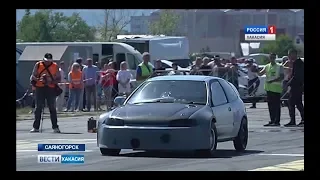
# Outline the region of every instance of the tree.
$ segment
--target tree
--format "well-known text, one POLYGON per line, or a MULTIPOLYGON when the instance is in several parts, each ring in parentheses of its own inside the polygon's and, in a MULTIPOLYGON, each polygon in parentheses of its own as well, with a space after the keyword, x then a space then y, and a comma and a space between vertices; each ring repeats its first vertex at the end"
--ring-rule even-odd
POLYGON ((285 35, 281 35, 277 37, 276 41, 272 41, 266 44, 261 50, 264 53, 268 53, 272 52, 277 54, 279 56, 277 57, 282 57, 288 55, 288 50, 289 50, 296 47, 295 46, 292 39, 289 36, 285 35))
POLYGON ((51 10, 42 10, 38 11, 33 15, 31 15, 30 10, 26 10, 26 12, 22 19, 18 22, 16 39, 19 39, 25 42, 52 42, 67 41, 71 42, 76 41, 93 41, 95 36, 95 30, 91 27, 76 13, 69 17, 60 12, 54 12, 51 10))
POLYGON ((168 36, 172 35, 176 35, 177 25, 178 24, 180 20, 180 16, 176 14, 175 14, 173 10, 161 10, 159 19, 155 21, 150 23, 149 28, 149 30, 152 34, 157 35, 168 35, 168 36))
POLYGON ((128 26, 130 24, 131 20, 131 16, 132 16, 136 13, 132 10, 125 9, 119 10, 105 9, 104 12, 104 22, 97 28, 101 36, 100 39, 102 41, 111 41, 116 38, 116 36, 123 32, 124 28, 128 26))

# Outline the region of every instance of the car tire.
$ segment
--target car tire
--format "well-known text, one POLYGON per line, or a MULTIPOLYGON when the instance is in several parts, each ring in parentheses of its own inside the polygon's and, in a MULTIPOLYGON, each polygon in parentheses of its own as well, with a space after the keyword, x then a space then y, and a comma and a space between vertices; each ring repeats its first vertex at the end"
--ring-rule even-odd
POLYGON ((233 143, 236 150, 237 151, 241 152, 245 150, 247 146, 248 140, 248 123, 246 118, 243 118, 241 122, 241 123, 238 133, 237 137, 233 140, 233 143))
POLYGON ((104 148, 100 148, 100 151, 102 155, 111 156, 115 156, 119 155, 119 154, 121 150, 122 149, 112 149, 104 148))
POLYGON ((210 149, 205 149, 197 150, 196 153, 197 155, 204 156, 209 156, 209 157, 213 155, 214 155, 215 152, 217 147, 217 132, 215 124, 212 121, 210 131, 210 149))

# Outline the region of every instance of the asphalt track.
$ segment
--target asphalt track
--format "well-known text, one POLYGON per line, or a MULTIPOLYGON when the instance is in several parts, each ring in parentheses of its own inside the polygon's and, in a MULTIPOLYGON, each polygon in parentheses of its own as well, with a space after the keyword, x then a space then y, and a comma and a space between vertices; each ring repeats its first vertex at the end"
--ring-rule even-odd
MULTIPOLYGON (((161 153, 153 153, 139 152, 128 150, 123 150, 120 156, 116 157, 101 156, 99 150, 96 146, 96 134, 86 132, 88 117, 61 118, 59 123, 62 134, 53 134, 51 128, 51 124, 49 119, 45 119, 44 126, 44 132, 40 134, 30 134, 29 132, 33 122, 29 120, 21 121, 17 121, 17 171, 237 171, 260 170, 298 170, 303 168, 304 164, 304 135, 303 128, 295 127, 291 128, 279 127, 263 127, 263 124, 267 123, 269 119, 266 103, 258 103, 257 109, 248 109, 249 127, 249 142, 246 153, 235 153, 232 142, 219 143, 217 152, 214 157, 206 158, 197 157, 189 152, 161 153), (46 154, 50 155, 57 154, 68 154, 59 152, 37 152, 37 143, 85 143, 87 152, 71 154, 85 154, 85 163, 81 165, 47 164, 37 164, 37 154, 46 154)), ((282 108, 282 113, 281 124, 286 124, 289 120, 287 108, 282 108)), ((297 120, 299 123, 300 119, 297 111, 297 120)))

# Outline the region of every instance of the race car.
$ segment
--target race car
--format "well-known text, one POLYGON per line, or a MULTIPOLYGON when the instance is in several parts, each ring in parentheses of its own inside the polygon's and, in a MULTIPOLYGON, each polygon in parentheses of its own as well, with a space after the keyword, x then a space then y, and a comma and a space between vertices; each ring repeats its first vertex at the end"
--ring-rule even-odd
POLYGON ((178 75, 174 76, 160 76, 148 79, 143 83, 127 98, 119 96, 113 101, 120 106, 112 111, 100 115, 98 123, 97 140, 97 144, 102 155, 118 155, 122 149, 168 151, 178 150, 193 151, 201 155, 210 156, 215 152, 218 142, 233 141, 234 146, 237 151, 245 151, 248 140, 248 123, 247 116, 244 104, 239 94, 234 86, 225 80, 217 77, 207 76, 178 75))

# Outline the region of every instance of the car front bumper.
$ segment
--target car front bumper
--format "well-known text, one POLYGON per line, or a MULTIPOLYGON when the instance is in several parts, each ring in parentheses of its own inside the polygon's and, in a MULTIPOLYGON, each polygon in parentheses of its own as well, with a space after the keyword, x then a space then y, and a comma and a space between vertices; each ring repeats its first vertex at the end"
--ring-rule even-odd
POLYGON ((100 148, 121 149, 148 150, 188 150, 205 149, 209 149, 210 145, 209 141, 209 131, 204 129, 200 126, 190 127, 150 127, 116 126, 101 125, 98 129, 97 136, 97 143, 100 148))

